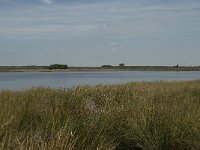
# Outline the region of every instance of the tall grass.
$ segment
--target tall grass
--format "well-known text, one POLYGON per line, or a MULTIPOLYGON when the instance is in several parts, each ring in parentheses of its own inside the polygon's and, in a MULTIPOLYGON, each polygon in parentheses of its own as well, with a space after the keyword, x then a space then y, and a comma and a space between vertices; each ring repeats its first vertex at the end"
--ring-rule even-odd
POLYGON ((35 88, 22 91, 14 91, 4 90, 0 92, 0 149, 13 150, 17 149, 22 150, 64 150, 110 150, 115 149, 120 145, 128 145, 134 149, 139 148, 145 150, 195 150, 200 149, 200 80, 196 81, 170 82, 154 82, 130 83, 126 84, 105 86, 101 85, 95 87, 85 86, 80 86, 74 89, 69 90, 63 89, 35 88))

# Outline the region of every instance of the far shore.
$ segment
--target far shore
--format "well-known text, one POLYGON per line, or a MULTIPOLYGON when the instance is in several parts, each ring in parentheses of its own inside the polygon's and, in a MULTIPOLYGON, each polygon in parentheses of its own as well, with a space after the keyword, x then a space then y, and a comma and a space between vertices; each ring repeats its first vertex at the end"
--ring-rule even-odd
POLYGON ((117 66, 111 67, 69 67, 66 69, 52 69, 50 70, 48 66, 0 66, 0 72, 94 72, 119 71, 200 71, 200 66, 179 66, 181 67, 173 66, 127 66, 121 67, 117 66))

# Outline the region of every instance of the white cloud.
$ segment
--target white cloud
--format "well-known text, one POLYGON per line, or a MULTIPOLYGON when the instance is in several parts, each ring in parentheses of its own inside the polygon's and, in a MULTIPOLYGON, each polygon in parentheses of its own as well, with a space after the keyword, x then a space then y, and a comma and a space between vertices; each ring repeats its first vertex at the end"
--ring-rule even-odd
POLYGON ((53 2, 53 0, 41 0, 43 3, 48 4, 52 4, 53 2))

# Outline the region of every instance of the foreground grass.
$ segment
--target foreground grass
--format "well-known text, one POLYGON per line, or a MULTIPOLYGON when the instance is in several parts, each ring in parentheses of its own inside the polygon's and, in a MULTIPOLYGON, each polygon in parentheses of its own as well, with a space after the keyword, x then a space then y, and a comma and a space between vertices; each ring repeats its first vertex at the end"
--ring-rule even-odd
POLYGON ((17 149, 24 150, 60 150, 64 149, 69 150, 109 150, 116 149, 117 145, 122 144, 132 146, 132 149, 157 150, 175 150, 179 149, 190 150, 195 150, 200 149, 200 81, 185 81, 183 82, 158 82, 151 83, 147 82, 108 86, 102 86, 100 85, 95 87, 83 86, 78 87, 72 90, 41 88, 34 88, 24 91, 11 91, 5 90, 0 92, 0 149, 13 150, 17 149))

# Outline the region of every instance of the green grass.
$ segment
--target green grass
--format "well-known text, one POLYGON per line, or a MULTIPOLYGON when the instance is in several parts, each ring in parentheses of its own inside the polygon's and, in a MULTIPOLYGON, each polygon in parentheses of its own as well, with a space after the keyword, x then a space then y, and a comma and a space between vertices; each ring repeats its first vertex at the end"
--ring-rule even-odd
POLYGON ((115 149, 118 144, 123 142, 131 145, 140 147, 144 150, 195 150, 200 149, 200 80, 196 81, 168 82, 153 82, 131 83, 119 85, 104 86, 100 85, 95 87, 85 86, 81 86, 71 90, 62 89, 34 88, 22 91, 12 91, 6 90, 0 91, 0 150, 64 150, 110 150, 115 149))

